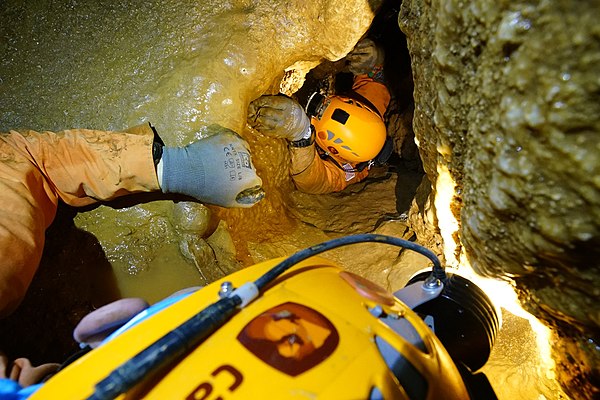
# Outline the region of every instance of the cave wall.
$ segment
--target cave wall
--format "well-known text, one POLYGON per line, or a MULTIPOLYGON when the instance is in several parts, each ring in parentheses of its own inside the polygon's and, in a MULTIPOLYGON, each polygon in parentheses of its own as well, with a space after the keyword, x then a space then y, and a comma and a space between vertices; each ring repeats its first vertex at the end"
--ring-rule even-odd
POLYGON ((30 357, 35 363, 63 360, 72 353, 73 343, 55 343, 70 341, 71 330, 86 312, 118 297, 143 297, 153 303, 181 288, 205 283, 198 270, 209 280, 215 277, 205 269, 216 262, 224 274, 233 262, 229 244, 234 240, 238 259, 249 265, 253 262, 246 245, 247 238, 262 242, 291 229, 284 198, 291 188, 285 143, 257 134, 246 126, 247 103, 266 92, 277 92, 284 75, 289 86, 300 85, 306 72, 321 61, 343 59, 369 27, 381 0, 317 0, 313 1, 229 0, 70 1, 35 1, 3 0, 0 7, 0 132, 15 129, 60 130, 74 127, 117 130, 150 121, 168 145, 184 145, 207 134, 206 125, 217 123, 237 131, 249 141, 254 163, 268 193, 265 199, 253 208, 232 210, 213 207, 215 219, 227 220, 216 233, 223 239, 217 242, 214 233, 204 238, 196 225, 191 235, 185 221, 195 221, 205 210, 158 196, 126 198, 90 209, 67 210, 65 219, 48 231, 45 251, 38 276, 22 306, 10 321, 2 320, 0 347, 15 357, 30 357), (110 290, 97 282, 96 274, 110 281, 110 290), (43 330, 31 329, 31 321, 42 326, 43 330), (201 257, 214 252, 214 261, 201 257), (75 314, 62 317, 67 309, 75 314), (188 260, 190 252, 199 259, 188 260), (49 335, 54 344, 47 345, 49 335))
MULTIPOLYGON (((600 318, 593 304, 599 298, 597 269, 599 205, 598 142, 598 79, 593 73, 599 57, 599 29, 594 23, 599 10, 597 1, 574 6, 566 2, 474 2, 404 0, 398 23, 408 37, 415 83, 414 127, 424 164, 435 193, 439 167, 444 166, 455 181, 453 210, 460 223, 460 247, 480 273, 514 279, 527 307, 554 327, 564 340, 554 346, 563 354, 564 370, 582 369, 562 376, 566 384, 588 394, 597 380, 597 354, 595 336, 600 318)), ((118 129, 150 119, 169 144, 184 144, 203 132, 201 126, 214 121, 238 130, 250 141, 259 173, 264 177, 269 195, 260 205, 250 210, 222 211, 236 237, 250 237, 264 241, 286 229, 277 227, 286 212, 280 193, 289 187, 285 158, 278 156, 284 148, 243 128, 247 102, 272 87, 287 72, 299 76, 321 59, 336 60, 344 56, 365 32, 380 1, 251 1, 243 0, 193 2, 181 0, 138 2, 22 2, 10 0, 3 2, 0 36, 7 39, 0 44, 3 52, 0 109, 0 128, 62 129, 73 126, 118 129)), ((94 209, 75 221, 95 234, 104 246, 93 245, 104 268, 107 254, 172 245, 171 270, 188 266, 172 239, 171 209, 157 204, 157 209, 94 209), (101 236, 115 236, 114 214, 126 228, 150 219, 148 213, 165 221, 165 230, 156 235, 140 228, 140 235, 127 235, 111 248, 101 236)), ((434 226, 433 202, 422 199, 423 220, 434 226)), ((434 249, 440 242, 436 237, 427 244, 434 249)), ((147 260, 152 270, 162 260, 147 260)), ((430 229, 414 230, 423 236, 430 229)))
MULTIPOLYGON (((208 0, 201 2, 187 0, 74 2, 67 0, 48 2, 26 2, 6 0, 0 8, 0 39, 0 130, 18 129, 59 130, 75 127, 118 130, 150 120, 167 145, 185 145, 194 139, 206 136, 206 126, 215 123, 231 128, 248 140, 255 165, 268 195, 252 209, 234 210, 216 208, 214 214, 227 222, 239 251, 238 257, 248 264, 252 262, 245 248, 245 238, 264 240, 290 229, 284 198, 291 186, 287 168, 289 163, 284 141, 275 141, 246 128, 247 103, 264 93, 276 93, 284 75, 287 83, 300 84, 305 73, 323 60, 338 60, 345 56, 367 30, 381 0, 326 1, 208 0)), ((188 235, 177 231, 181 221, 175 219, 171 203, 165 202, 154 207, 104 205, 76 216, 75 224, 98 238, 115 270, 124 276, 162 270, 166 273, 190 267, 190 261, 180 254, 179 247, 201 247, 203 238, 191 244, 179 239, 188 235), (161 229, 148 229, 149 224, 161 229)))
POLYGON ((598 397, 599 375, 598 328, 600 324, 600 311, 597 306, 600 297, 598 259, 600 251, 600 82, 598 71, 600 52, 599 2, 539 1, 484 2, 404 0, 398 18, 399 27, 407 36, 415 88, 415 109, 413 126, 425 169, 436 194, 440 179, 447 179, 442 172, 448 170, 453 191, 450 208, 458 223, 452 239, 456 242, 455 258, 465 257, 479 274, 514 281, 524 307, 552 327, 559 339, 552 345, 561 383, 574 398, 598 397))

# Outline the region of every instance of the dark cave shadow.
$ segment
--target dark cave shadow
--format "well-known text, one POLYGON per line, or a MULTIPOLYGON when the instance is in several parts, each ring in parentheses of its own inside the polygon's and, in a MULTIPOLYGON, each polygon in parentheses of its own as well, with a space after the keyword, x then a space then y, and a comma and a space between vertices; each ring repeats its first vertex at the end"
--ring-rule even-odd
POLYGON ((136 205, 149 203, 162 200, 169 200, 175 203, 180 202, 194 202, 202 204, 205 204, 194 198, 189 196, 179 194, 171 193, 166 194, 159 191, 149 192, 129 194, 125 196, 119 197, 113 200, 95 203, 91 205, 77 208, 77 212, 85 212, 93 210, 101 206, 105 206, 116 209, 120 209, 132 207, 136 205))
POLYGON ((189 196, 156 192, 127 195, 108 202, 103 202, 84 207, 74 208, 61 203, 58 208, 56 217, 46 232, 44 250, 38 269, 23 301, 14 313, 0 322, 0 350, 4 351, 10 359, 25 357, 30 359, 33 365, 50 362, 62 362, 81 349, 72 336, 73 330, 83 317, 92 311, 122 297, 111 265, 98 240, 94 235, 75 226, 74 219, 79 212, 91 211, 102 205, 117 209, 126 208, 159 200, 186 201, 198 202, 189 196))
POLYGON ((418 149, 414 141, 414 135, 410 135, 404 142, 399 157, 396 153, 388 162, 390 169, 396 171, 398 176, 395 189, 396 197, 396 208, 399 214, 405 213, 407 214, 417 193, 417 191, 425 175, 418 149))
MULTIPOLYGON (((385 52, 384 72, 387 84, 393 100, 386 114, 388 118, 394 114, 399 114, 409 116, 411 121, 414 108, 414 100, 413 96, 414 86, 411 65, 411 61, 406 36, 400 29, 398 23, 398 15, 402 0, 386 0, 383 4, 372 23, 368 36, 381 45, 385 52)), ((414 133, 411 128, 397 152, 392 155, 387 163, 390 170, 397 173, 397 181, 395 190, 396 198, 396 209, 399 214, 407 214, 425 175, 418 147, 415 142, 414 133)))
MULTIPOLYGON (((392 100, 386 114, 386 120, 395 115, 405 115, 411 122, 414 108, 413 92, 414 88, 411 66, 411 61, 405 34, 400 30, 397 20, 401 4, 401 0, 387 0, 379 7, 369 30, 365 36, 370 38, 382 46, 386 54, 384 66, 384 72, 388 88, 392 96, 392 100)), ((414 199, 425 174, 418 148, 415 142, 414 132, 410 129, 397 152, 393 154, 387 163, 390 172, 397 173, 397 182, 395 190, 396 198, 396 208, 399 215, 408 212, 414 199)), ((353 75, 346 70, 345 60, 341 60, 337 62, 324 62, 307 74, 305 84, 293 96, 304 106, 309 96, 320 88, 327 87, 327 76, 334 76, 333 89, 334 93, 346 93, 352 90, 353 75)))
POLYGON ((374 18, 368 33, 368 37, 381 45, 385 51, 384 72, 386 83, 395 101, 395 109, 390 111, 397 113, 403 113, 414 104, 413 94, 414 88, 410 55, 408 49, 407 39, 404 33, 400 29, 398 23, 398 15, 401 4, 401 0, 386 0, 374 18))
POLYGON ((46 240, 41 261, 33 280, 22 303, 14 313, 1 321, 0 340, 0 347, 10 359, 25 357, 30 359, 33 365, 49 362, 61 362, 79 350, 79 346, 72 337, 73 330, 77 324, 86 314, 99 307, 121 297, 111 265, 96 237, 91 234, 76 227, 73 219, 77 213, 76 209, 61 204, 58 209, 57 216, 46 232, 46 240))

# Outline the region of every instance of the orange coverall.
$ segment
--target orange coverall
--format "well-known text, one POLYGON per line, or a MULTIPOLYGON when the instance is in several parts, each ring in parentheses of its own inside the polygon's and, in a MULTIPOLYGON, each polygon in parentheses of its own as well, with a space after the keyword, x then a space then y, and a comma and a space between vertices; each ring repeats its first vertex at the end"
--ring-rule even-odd
POLYGON ((39 264, 44 246, 45 231, 55 217, 59 199, 71 206, 82 206, 132 193, 160 190, 152 154, 154 132, 148 123, 120 132, 113 132, 79 129, 54 132, 14 131, 0 134, 0 250, 0 317, 7 316, 20 304, 39 264))
MULTIPOLYGON (((315 148, 316 144, 302 148, 290 147, 291 157, 291 176, 298 189, 304 192, 316 194, 320 194, 341 191, 349 185, 361 181, 368 176, 368 169, 355 173, 355 176, 347 180, 346 172, 342 170, 331 161, 321 159, 315 148)), ((379 114, 383 116, 390 101, 390 93, 385 85, 365 75, 359 75, 355 77, 352 89, 370 101, 378 110, 379 114)), ((342 164, 347 162, 342 160, 342 164)))

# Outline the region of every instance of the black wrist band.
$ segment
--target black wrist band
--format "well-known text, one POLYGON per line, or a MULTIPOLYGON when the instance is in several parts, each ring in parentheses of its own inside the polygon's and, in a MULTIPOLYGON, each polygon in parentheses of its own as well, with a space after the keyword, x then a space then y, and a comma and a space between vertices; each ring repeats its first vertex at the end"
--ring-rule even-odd
POLYGON ((152 148, 152 152, 154 164, 156 167, 160 161, 162 157, 163 149, 163 144, 160 143, 154 140, 152 148))
POLYGON ((151 125, 150 126, 150 127, 153 131, 154 135, 152 149, 152 154, 155 167, 160 161, 162 157, 164 143, 158 134, 155 128, 151 125))
POLYGON ((290 146, 298 148, 302 148, 307 147, 313 144, 315 140, 315 131, 313 126, 311 124, 310 128, 311 134, 309 138, 297 140, 298 141, 290 141, 289 144, 290 146))

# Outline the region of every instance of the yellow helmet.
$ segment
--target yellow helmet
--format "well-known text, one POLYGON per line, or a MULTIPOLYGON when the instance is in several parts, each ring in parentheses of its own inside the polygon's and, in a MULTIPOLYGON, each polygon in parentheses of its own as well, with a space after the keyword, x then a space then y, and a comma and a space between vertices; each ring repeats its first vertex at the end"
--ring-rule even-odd
POLYGON ((386 126, 375 108, 353 98, 337 95, 326 98, 316 106, 314 114, 311 118, 311 122, 316 130, 316 142, 324 150, 335 156, 340 157, 350 162, 363 162, 371 160, 377 156, 384 146, 386 139, 386 126))

